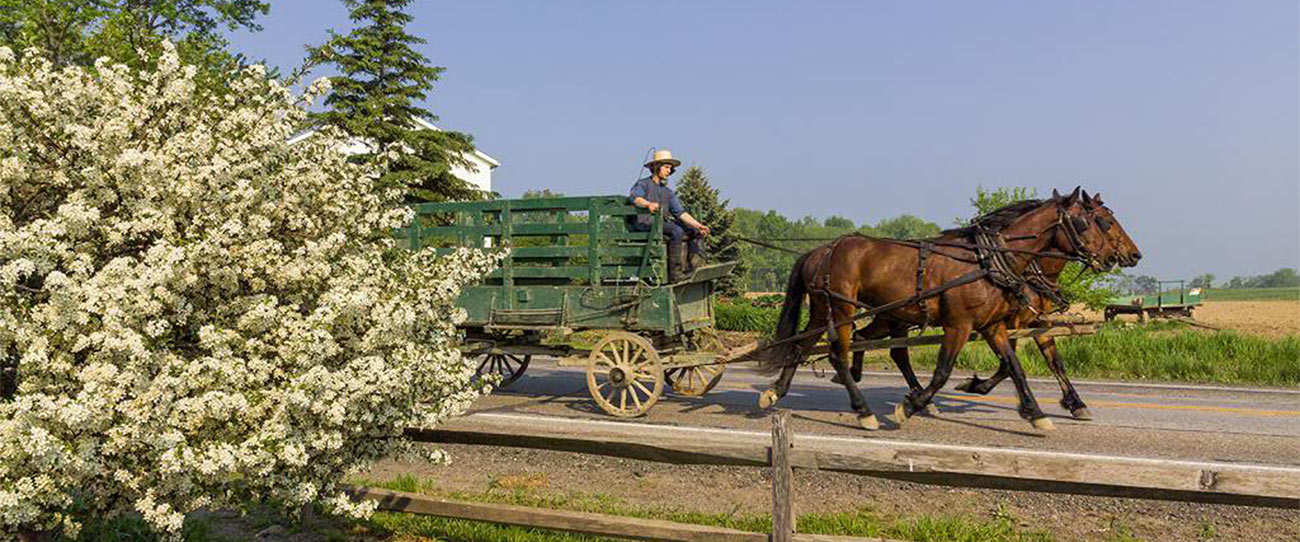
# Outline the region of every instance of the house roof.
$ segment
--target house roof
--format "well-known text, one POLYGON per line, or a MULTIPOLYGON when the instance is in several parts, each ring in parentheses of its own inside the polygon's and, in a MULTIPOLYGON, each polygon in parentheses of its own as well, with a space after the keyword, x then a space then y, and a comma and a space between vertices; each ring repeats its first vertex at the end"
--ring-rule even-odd
MULTIPOLYGON (((501 163, 489 155, 476 148, 471 154, 486 163, 492 168, 498 167, 501 163)), ((312 128, 290 137, 288 141, 291 145, 307 139, 316 133, 316 129, 312 128)), ((417 117, 413 119, 415 124, 421 128, 438 131, 442 131, 442 129, 425 119, 417 117)))

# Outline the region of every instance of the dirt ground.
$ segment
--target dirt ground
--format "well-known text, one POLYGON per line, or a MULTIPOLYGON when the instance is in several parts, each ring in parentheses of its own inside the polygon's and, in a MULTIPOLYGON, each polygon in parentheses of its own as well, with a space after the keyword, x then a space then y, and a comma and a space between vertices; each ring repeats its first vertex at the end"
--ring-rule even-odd
MULTIPOLYGON (((926 516, 962 517, 985 522, 1008 517, 1024 531, 1048 531, 1058 541, 1114 540, 1126 533, 1145 541, 1215 540, 1219 541, 1300 540, 1300 510, 1217 505, 985 489, 950 488, 846 474, 802 470, 795 473, 797 513, 826 513, 865 510, 886 522, 926 516)), ((453 458, 452 465, 442 466, 400 461, 384 461, 365 477, 382 480, 409 474, 426 481, 436 494, 524 493, 538 497, 557 497, 573 502, 599 503, 623 509, 746 515, 758 515, 770 510, 770 484, 766 469, 712 466, 684 466, 570 453, 495 447, 446 446, 453 458)))
POLYGON ((1193 314, 1196 321, 1217 327, 1274 338, 1290 335, 1300 335, 1300 301, 1211 301, 1195 309, 1193 314))

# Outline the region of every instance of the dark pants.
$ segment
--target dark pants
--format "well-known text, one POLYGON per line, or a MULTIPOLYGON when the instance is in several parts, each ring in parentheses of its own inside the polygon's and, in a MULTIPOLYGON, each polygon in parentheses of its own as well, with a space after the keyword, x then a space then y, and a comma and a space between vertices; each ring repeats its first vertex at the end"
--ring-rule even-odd
MULTIPOLYGON (((702 237, 696 229, 685 224, 675 219, 670 219, 664 221, 663 232, 664 236, 670 244, 686 241, 689 242, 689 250, 694 253, 704 255, 703 245, 701 242, 702 237)), ((633 223, 631 227, 631 231, 642 232, 648 232, 651 228, 650 224, 645 224, 633 223)))

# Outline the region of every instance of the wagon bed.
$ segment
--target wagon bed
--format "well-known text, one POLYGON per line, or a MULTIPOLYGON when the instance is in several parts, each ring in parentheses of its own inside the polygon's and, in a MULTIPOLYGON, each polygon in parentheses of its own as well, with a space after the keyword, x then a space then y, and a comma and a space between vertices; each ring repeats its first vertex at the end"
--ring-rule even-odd
POLYGON ((1136 314, 1140 321, 1146 321, 1150 317, 1154 318, 1165 317, 1191 317, 1193 310, 1203 304, 1202 290, 1198 288, 1187 289, 1183 280, 1159 281, 1156 287, 1159 293, 1147 295, 1135 294, 1113 297, 1104 308, 1104 318, 1109 321, 1122 314, 1136 314), (1177 284, 1177 289, 1170 288, 1166 290, 1164 286, 1177 284))

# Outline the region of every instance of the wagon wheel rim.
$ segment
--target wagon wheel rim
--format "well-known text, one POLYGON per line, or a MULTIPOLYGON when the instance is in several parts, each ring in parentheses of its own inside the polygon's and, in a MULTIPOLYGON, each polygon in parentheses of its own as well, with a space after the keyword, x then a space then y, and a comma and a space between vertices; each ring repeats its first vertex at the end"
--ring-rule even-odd
POLYGON ((476 378, 480 380, 489 375, 498 375, 501 381, 495 386, 499 389, 506 387, 518 380, 524 373, 531 361, 531 355, 525 355, 521 356, 500 352, 486 354, 476 369, 476 378))
POLYGON ((593 399, 600 408, 610 414, 619 417, 634 417, 644 415, 657 401, 664 388, 664 377, 659 356, 652 344, 644 338, 628 332, 614 332, 607 335, 591 350, 587 371, 588 388, 593 399))
POLYGON ((726 366, 719 364, 706 365, 672 368, 665 371, 665 376, 669 384, 675 393, 686 396, 693 397, 703 396, 713 389, 721 379, 726 366))

